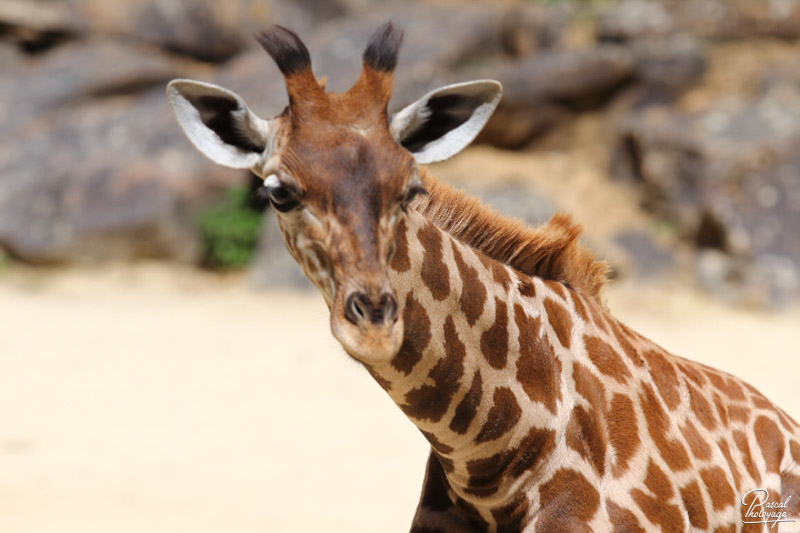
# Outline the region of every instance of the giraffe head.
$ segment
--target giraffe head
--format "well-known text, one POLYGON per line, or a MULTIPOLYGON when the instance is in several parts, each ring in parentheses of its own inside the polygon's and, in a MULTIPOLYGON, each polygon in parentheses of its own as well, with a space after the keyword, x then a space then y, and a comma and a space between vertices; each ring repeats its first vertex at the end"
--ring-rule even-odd
POLYGON ((329 93, 312 72, 309 52, 298 36, 280 25, 255 36, 282 71, 290 103, 281 115, 271 119, 257 118, 240 96, 224 88, 191 80, 175 80, 168 85, 168 96, 182 129, 200 151, 219 164, 235 168, 248 168, 263 179, 266 191, 277 216, 287 249, 322 293, 330 309, 332 333, 350 355, 368 364, 388 361, 398 352, 403 336, 403 323, 389 279, 389 265, 394 247, 394 232, 415 196, 425 193, 417 165, 446 159, 464 148, 478 134, 499 101, 501 90, 499 83, 487 80, 451 85, 432 92, 392 116, 387 113, 402 34, 389 23, 379 28, 371 38, 363 54, 363 70, 357 82, 346 93, 329 93))

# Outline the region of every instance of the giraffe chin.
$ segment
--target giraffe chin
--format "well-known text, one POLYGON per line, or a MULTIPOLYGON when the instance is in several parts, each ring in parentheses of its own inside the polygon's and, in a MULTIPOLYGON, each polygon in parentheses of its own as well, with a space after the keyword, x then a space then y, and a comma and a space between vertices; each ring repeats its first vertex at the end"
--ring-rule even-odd
POLYGON ((332 314, 331 319, 331 329, 334 336, 350 356, 367 365, 378 365, 390 362, 398 353, 402 344, 404 328, 402 318, 398 318, 393 324, 385 324, 375 325, 370 323, 359 325, 352 324, 343 317, 338 318, 332 314))

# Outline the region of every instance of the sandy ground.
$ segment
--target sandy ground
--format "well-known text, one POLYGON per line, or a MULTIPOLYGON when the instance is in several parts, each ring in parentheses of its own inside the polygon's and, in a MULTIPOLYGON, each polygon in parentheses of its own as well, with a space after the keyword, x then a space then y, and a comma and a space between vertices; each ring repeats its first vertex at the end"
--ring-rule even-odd
MULTIPOLYGON (((0 531, 5 533, 214 532, 406 531, 417 501, 426 453, 425 441, 369 376, 344 354, 329 334, 326 308, 318 295, 251 291, 243 277, 222 278, 155 264, 90 271, 7 274, 0 279, 0 531)), ((775 315, 731 310, 682 290, 620 285, 609 291, 610 307, 629 324, 674 351, 745 376, 796 417, 800 417, 800 309, 775 315)))

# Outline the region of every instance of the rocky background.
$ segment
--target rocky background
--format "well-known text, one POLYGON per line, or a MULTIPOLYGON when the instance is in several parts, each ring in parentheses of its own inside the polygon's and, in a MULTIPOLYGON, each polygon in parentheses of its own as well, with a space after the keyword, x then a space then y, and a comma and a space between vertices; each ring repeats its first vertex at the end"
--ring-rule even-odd
MULTIPOLYGON (((257 113, 273 117, 286 105, 282 79, 276 67, 249 36, 260 27, 277 22, 297 30, 311 50, 317 75, 329 75, 329 90, 345 90, 358 76, 362 47, 375 27, 389 18, 406 30, 393 105, 397 109, 440 84, 482 77, 498 79, 505 87, 503 102, 478 141, 484 145, 467 174, 485 164, 485 173, 513 173, 515 180, 471 180, 463 184, 503 211, 536 223, 552 213, 580 186, 591 192, 569 206, 587 226, 587 242, 610 261, 617 276, 650 279, 679 276, 729 303, 778 308, 798 302, 800 293, 800 0, 628 0, 493 2, 399 2, 356 0, 191 0, 0 0, 0 253, 6 261, 44 265, 152 258, 202 264, 206 252, 197 217, 225 197, 230 186, 249 184, 249 174, 219 168, 199 156, 179 130, 163 94, 166 82, 180 76, 221 84, 243 95, 257 113), (620 212, 633 210, 636 222, 604 232, 592 231, 620 212), (527 168, 549 173, 546 183, 525 179, 527 168), (573 165, 550 162, 578 161, 589 177, 575 181, 573 165), (593 201, 606 190, 623 191, 604 202, 593 201)), ((268 216, 263 224, 252 276, 257 284, 301 283, 268 216)), ((441 167, 444 178, 457 167, 441 167)))

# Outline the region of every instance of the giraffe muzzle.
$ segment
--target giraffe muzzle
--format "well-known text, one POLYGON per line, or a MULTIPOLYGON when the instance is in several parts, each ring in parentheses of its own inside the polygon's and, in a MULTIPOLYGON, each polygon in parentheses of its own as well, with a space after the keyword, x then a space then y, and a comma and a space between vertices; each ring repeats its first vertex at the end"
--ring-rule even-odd
POLYGON ((349 355, 366 364, 381 364, 390 361, 398 352, 403 341, 404 325, 397 301, 394 295, 387 290, 364 291, 359 289, 354 289, 349 292, 340 292, 331 311, 331 326, 334 336, 349 355))
POLYGON ((382 294, 375 300, 371 298, 365 293, 361 291, 354 291, 347 296, 345 303, 345 316, 353 325, 359 325, 368 322, 377 326, 385 324, 393 324, 397 319, 398 306, 395 297, 391 294, 387 292, 382 294))

